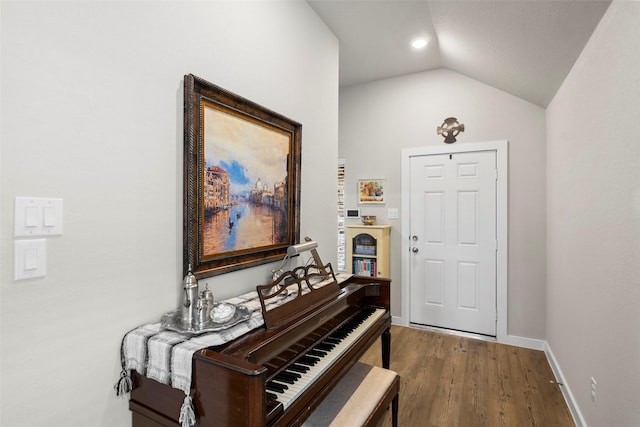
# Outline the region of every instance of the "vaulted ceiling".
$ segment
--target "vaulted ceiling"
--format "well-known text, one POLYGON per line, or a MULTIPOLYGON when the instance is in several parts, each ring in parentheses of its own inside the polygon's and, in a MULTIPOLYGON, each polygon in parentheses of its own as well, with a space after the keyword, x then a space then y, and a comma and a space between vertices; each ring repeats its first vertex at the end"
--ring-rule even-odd
POLYGON ((611 1, 579 0, 442 1, 420 0, 307 0, 311 6, 338 38, 340 50, 340 86, 347 86, 385 78, 441 68, 447 68, 468 76, 543 107, 547 106, 564 80, 609 5, 611 1), (428 41, 426 48, 418 51, 409 45, 410 40, 423 35, 428 41))

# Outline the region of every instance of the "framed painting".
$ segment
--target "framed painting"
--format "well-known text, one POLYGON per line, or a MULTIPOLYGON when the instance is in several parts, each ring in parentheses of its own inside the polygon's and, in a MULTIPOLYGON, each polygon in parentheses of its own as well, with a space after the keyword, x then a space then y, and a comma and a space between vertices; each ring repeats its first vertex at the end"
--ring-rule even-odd
POLYGON ((368 179, 364 180, 358 180, 358 203, 363 204, 385 204, 384 191, 384 187, 385 183, 383 179, 368 179))
POLYGON ((288 246, 299 243, 300 212, 301 125, 281 115, 193 75, 185 75, 184 80, 184 204, 183 265, 185 272, 190 265, 195 277, 202 278, 283 259, 288 246))

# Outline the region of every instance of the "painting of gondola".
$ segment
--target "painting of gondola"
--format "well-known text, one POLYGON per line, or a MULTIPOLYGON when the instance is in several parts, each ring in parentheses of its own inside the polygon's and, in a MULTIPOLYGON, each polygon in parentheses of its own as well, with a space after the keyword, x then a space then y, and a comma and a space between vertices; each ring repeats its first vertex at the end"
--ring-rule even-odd
POLYGON ((299 241, 299 221, 301 125, 261 106, 192 75, 186 75, 185 80, 185 229, 184 259, 185 267, 190 264, 197 277, 205 277, 281 259, 287 247, 299 241))

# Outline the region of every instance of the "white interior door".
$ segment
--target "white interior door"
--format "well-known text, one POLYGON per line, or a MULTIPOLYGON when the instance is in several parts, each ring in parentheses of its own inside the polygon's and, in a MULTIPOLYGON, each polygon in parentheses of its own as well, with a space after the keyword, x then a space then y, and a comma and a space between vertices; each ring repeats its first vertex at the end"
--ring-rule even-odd
POLYGON ((496 226, 496 151, 479 151, 419 156, 410 158, 410 305, 410 322, 494 336, 496 335, 496 251, 497 247, 496 226))

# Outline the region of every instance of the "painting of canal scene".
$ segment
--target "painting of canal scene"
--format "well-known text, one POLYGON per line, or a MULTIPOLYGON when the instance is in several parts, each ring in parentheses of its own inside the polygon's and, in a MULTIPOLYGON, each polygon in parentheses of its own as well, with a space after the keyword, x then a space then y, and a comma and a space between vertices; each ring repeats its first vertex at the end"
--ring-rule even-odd
POLYGON ((184 263, 192 266, 193 273, 200 278, 282 259, 288 246, 299 243, 299 221, 301 125, 192 75, 185 77, 185 158, 196 162, 185 161, 185 238, 184 263))
POLYGON ((204 178, 203 205, 204 211, 203 234, 203 253, 205 257, 226 252, 241 251, 287 243, 287 194, 288 163, 290 144, 289 135, 276 129, 248 121, 216 106, 204 103, 204 178))

